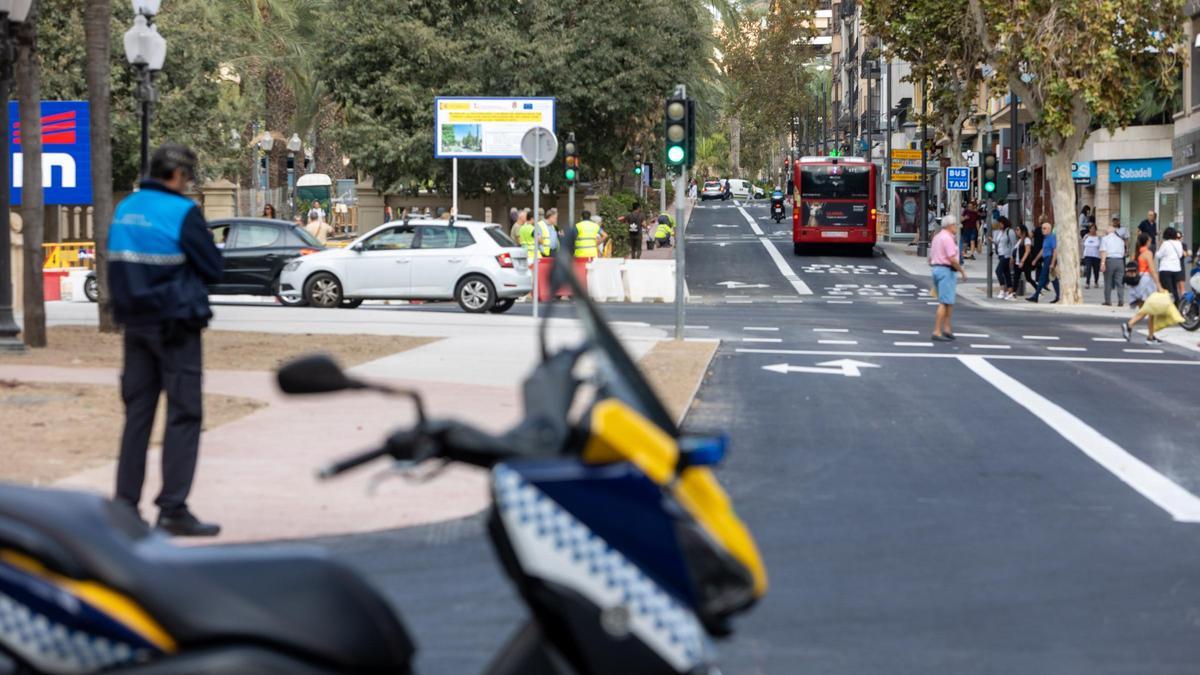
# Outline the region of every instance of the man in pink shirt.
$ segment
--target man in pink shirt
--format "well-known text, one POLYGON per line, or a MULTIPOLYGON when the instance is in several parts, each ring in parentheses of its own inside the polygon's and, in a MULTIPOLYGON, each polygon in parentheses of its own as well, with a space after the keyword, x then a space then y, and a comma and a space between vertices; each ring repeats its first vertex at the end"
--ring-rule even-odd
POLYGON ((933 341, 951 341, 955 339, 951 325, 951 317, 956 293, 957 279, 955 272, 965 281, 967 277, 959 262, 959 254, 957 242, 958 219, 952 215, 947 215, 942 220, 942 229, 932 238, 929 260, 931 266, 933 283, 939 304, 937 308, 934 331, 932 337, 933 341))

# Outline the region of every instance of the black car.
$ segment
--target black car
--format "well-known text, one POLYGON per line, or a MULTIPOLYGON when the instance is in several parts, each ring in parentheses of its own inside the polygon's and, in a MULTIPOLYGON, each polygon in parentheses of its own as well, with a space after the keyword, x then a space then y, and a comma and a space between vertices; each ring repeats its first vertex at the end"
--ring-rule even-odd
MULTIPOLYGON (((278 279, 283 266, 292 259, 321 250, 325 247, 303 228, 286 221, 258 218, 233 218, 209 222, 215 243, 222 249, 225 265, 221 281, 208 287, 211 294, 226 295, 274 295, 281 303, 293 306, 303 305, 306 301, 287 302, 278 296, 278 279)), ((98 289, 94 275, 90 274, 84 287, 89 300, 98 301, 98 289)))

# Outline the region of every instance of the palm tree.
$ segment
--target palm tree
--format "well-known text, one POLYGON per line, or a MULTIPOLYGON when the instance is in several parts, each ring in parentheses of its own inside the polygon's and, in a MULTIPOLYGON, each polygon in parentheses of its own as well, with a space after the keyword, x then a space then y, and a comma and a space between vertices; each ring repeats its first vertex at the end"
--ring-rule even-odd
POLYGON ((17 46, 15 72, 20 121, 21 148, 23 157, 23 179, 21 215, 23 225, 24 269, 23 298, 23 338, 26 346, 38 348, 47 346, 46 319, 43 293, 42 256, 44 213, 44 193, 42 185, 41 98, 40 58, 37 51, 37 21, 40 10, 39 3, 35 2, 27 19, 17 30, 16 37, 17 46))
POLYGON ((84 0, 85 51, 86 55, 85 73, 90 107, 90 136, 92 152, 91 172, 94 189, 93 206, 93 229, 96 246, 96 268, 100 294, 98 307, 100 332, 115 333, 118 329, 113 315, 107 280, 107 237, 113 212, 111 119, 110 38, 111 0, 84 0))

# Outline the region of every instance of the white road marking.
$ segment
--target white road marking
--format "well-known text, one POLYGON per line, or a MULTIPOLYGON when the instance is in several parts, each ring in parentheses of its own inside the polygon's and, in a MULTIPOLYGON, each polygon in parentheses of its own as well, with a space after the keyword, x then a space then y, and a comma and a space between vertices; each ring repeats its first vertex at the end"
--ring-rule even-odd
POLYGON ((754 331, 777 332, 780 330, 778 327, 765 327, 751 326, 747 326, 742 329, 748 331, 754 331))
POLYGON ((933 306, 940 304, 939 302, 935 301, 929 301, 925 304, 933 306))
POLYGON ((1022 335, 1022 339, 1030 340, 1053 341, 1058 341, 1060 338, 1056 336, 1026 335, 1022 335))
POLYGON ((902 305, 904 301, 878 301, 874 304, 885 305, 902 305))
POLYGON ((825 300, 826 304, 854 304, 854 301, 842 300, 825 300))
POLYGON ((1200 523, 1200 498, 1179 486, 1066 410, 1000 370, 980 356, 962 356, 958 359, 976 374, 1042 421, 1051 429, 1121 480, 1168 513, 1177 522, 1200 523))
POLYGON ((1092 337, 1092 341, 1097 342, 1109 342, 1120 343, 1127 341, 1123 338, 1096 337, 1092 337))
MULTIPOLYGON (((1127 358, 1119 357, 1060 356, 1046 356, 1007 354, 982 357, 991 360, 1043 361, 1067 363, 1077 362, 1086 363, 1118 363, 1144 365, 1165 365, 1200 366, 1200 360, 1127 358)), ((739 353, 865 357, 921 358, 925 359, 958 358, 959 355, 951 353, 887 352, 877 352, 842 350, 754 349, 737 348, 739 353)), ((898 346, 932 346, 932 343, 893 343, 898 346)))
POLYGON ((764 237, 764 233, 755 220, 744 208, 738 206, 738 209, 753 230, 780 272, 794 289, 798 295, 813 295, 811 288, 802 280, 796 274, 778 250, 773 242, 764 237))
POLYGON ((921 333, 919 331, 911 330, 882 330, 882 334, 905 335, 918 335, 921 333))
POLYGON ((818 340, 818 344, 841 345, 856 345, 859 343, 855 340, 818 340))
POLYGON ((779 338, 769 338, 747 337, 743 337, 741 342, 768 343, 781 343, 783 339, 779 338))
POLYGON ((743 300, 741 299, 730 299, 725 301, 728 304, 752 304, 753 301, 748 299, 743 300))
POLYGON ((812 332, 833 333, 848 333, 850 329, 834 328, 813 328, 812 332))
POLYGON ((746 295, 742 295, 724 295, 725 299, 742 299, 749 298, 752 296, 746 295))
POLYGON ((987 339, 991 336, 989 334, 971 333, 963 333, 955 333, 956 336, 963 337, 981 339, 987 339))
POLYGON ((797 299, 789 299, 785 300, 781 299, 779 300, 775 300, 776 303, 781 304, 799 304, 803 303, 803 300, 797 299))
POLYGON ((970 347, 974 349, 983 349, 1004 350, 1008 350, 1012 347, 1008 345, 976 344, 971 344, 970 347))
POLYGON ((1051 346, 1046 348, 1048 351, 1067 352, 1086 352, 1088 348, 1080 347, 1061 347, 1051 346))
POLYGON ((1123 352, 1128 353, 1158 354, 1164 353, 1162 349, 1135 349, 1127 348, 1122 350, 1123 352))

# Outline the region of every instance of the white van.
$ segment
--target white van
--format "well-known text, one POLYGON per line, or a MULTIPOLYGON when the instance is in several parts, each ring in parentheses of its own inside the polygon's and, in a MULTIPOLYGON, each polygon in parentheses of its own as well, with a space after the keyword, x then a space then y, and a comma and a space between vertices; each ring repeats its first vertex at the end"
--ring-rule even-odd
POLYGON ((740 179, 729 179, 728 181, 731 194, 734 198, 743 199, 751 199, 765 196, 765 191, 746 180, 740 179))

